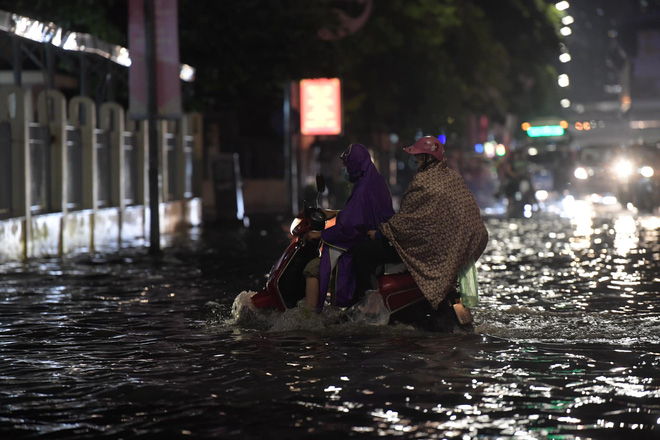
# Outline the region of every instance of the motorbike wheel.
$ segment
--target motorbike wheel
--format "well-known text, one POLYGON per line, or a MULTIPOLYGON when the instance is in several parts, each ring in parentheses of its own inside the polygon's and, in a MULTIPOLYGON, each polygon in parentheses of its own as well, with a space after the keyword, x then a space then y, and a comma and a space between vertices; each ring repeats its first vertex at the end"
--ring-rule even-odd
POLYGON ((435 310, 427 300, 419 301, 392 314, 390 318, 390 324, 404 324, 411 325, 421 330, 432 332, 453 333, 459 332, 470 333, 474 331, 473 324, 460 325, 452 304, 460 297, 458 290, 454 289, 442 303, 435 310))

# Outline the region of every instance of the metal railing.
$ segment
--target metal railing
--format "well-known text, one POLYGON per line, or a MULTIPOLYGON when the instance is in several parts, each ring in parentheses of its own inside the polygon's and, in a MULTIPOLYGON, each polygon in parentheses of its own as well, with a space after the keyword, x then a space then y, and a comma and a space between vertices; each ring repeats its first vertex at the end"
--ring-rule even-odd
POLYGON ((183 153, 184 157, 182 159, 184 163, 183 169, 184 175, 182 180, 184 184, 183 195, 185 198, 189 198, 193 196, 193 183, 194 161, 194 138, 191 136, 183 136, 183 153))
POLYGON ((110 147, 110 132, 98 129, 94 129, 94 146, 96 150, 97 172, 96 171, 97 183, 97 206, 101 208, 112 206, 111 197, 111 165, 112 163, 110 147))
POLYGON ((138 194, 138 151, 137 138, 133 133, 125 132, 123 136, 124 160, 124 174, 125 178, 124 183, 124 202, 127 206, 134 205, 139 203, 138 194))
POLYGON ((0 122, 0 219, 11 217, 12 211, 12 151, 11 128, 9 122, 0 122))
POLYGON ((50 180, 51 170, 50 150, 51 146, 50 137, 50 132, 48 126, 35 123, 29 123, 30 173, 31 180, 30 189, 31 213, 36 214, 45 213, 50 211, 50 180))
POLYGON ((87 97, 74 97, 68 100, 61 92, 51 89, 41 92, 35 100, 28 89, 17 86, 0 86, 0 236, 5 240, 0 247, 0 261, 23 259, 39 256, 61 255, 79 250, 88 251, 145 237, 150 233, 151 200, 165 203, 158 212, 163 216, 163 231, 174 232, 184 220, 189 224, 198 224, 201 217, 201 203, 192 199, 202 191, 197 176, 202 147, 202 119, 200 114, 187 115, 175 122, 157 121, 157 153, 162 159, 159 180, 161 186, 158 194, 149 194, 148 167, 149 128, 147 121, 130 121, 118 103, 104 103, 97 109, 93 100, 87 97))
POLYGON ((178 157, 176 145, 176 137, 174 133, 167 133, 164 135, 165 143, 165 149, 167 169, 167 200, 175 200, 177 196, 177 164, 180 159, 178 157))
MULTIPOLYGON (((148 129, 146 122, 128 121, 123 108, 115 103, 103 103, 97 112, 95 103, 88 97, 75 97, 67 100, 61 92, 50 90, 42 92, 35 101, 27 90, 16 86, 0 87, 0 219, 20 218, 49 213, 116 208, 121 210, 130 205, 147 205, 149 200, 148 185, 145 178, 148 174, 146 156, 148 129)), ((195 150, 201 151, 201 115, 187 115, 177 122, 158 122, 158 147, 163 161, 160 171, 163 192, 157 197, 165 203, 194 197, 195 150), (187 130, 196 130, 193 137, 187 130)))
POLYGON ((83 153, 82 134, 80 129, 72 126, 66 126, 66 147, 67 173, 66 177, 67 199, 66 206, 68 210, 79 210, 83 208, 83 153))

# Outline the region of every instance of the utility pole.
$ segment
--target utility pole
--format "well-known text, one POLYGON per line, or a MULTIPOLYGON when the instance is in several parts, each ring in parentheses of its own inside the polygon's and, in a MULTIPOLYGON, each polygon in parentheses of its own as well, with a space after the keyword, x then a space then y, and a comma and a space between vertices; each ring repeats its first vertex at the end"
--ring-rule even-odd
POLYGON ((284 175, 287 193, 287 202, 288 208, 292 211, 294 211, 292 189, 293 188, 291 162, 291 150, 292 152, 291 138, 291 84, 287 81, 284 88, 283 117, 284 149, 283 148, 284 158, 284 175))
POLYGON ((150 246, 149 251, 150 255, 157 255, 161 254, 160 243, 160 222, 159 216, 160 194, 160 176, 159 167, 157 118, 158 110, 156 60, 155 27, 155 13, 154 0, 144 0, 145 16, 145 39, 147 83, 147 110, 148 132, 148 160, 149 168, 148 172, 149 190, 150 225, 150 246))

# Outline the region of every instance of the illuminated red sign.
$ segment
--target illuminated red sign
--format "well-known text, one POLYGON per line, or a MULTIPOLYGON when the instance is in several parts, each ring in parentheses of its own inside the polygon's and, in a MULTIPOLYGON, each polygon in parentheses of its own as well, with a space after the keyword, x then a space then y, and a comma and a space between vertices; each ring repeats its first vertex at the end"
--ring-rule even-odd
POLYGON ((309 79, 301 80, 300 85, 301 121, 301 133, 307 135, 336 135, 342 132, 341 115, 340 79, 335 78, 330 79, 309 79))

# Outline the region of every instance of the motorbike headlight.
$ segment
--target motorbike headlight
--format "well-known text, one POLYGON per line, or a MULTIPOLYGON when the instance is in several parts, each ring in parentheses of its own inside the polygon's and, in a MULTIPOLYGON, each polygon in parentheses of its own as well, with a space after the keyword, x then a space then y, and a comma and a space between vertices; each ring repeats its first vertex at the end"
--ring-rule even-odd
POLYGON ((643 177, 648 178, 652 177, 654 174, 654 170, 652 167, 648 166, 644 166, 640 169, 640 173, 643 177))
POLYGON ((294 235, 294 229, 301 223, 302 219, 296 217, 292 222, 290 227, 290 231, 291 235, 294 235))
POLYGON ((583 167, 579 167, 575 169, 574 174, 575 178, 579 179, 580 180, 585 180, 588 178, 588 174, 587 170, 583 167))
POLYGON ((616 162, 614 166, 614 170, 616 175, 619 179, 627 179, 631 176, 633 172, 633 168, 632 163, 628 160, 621 160, 616 162))

